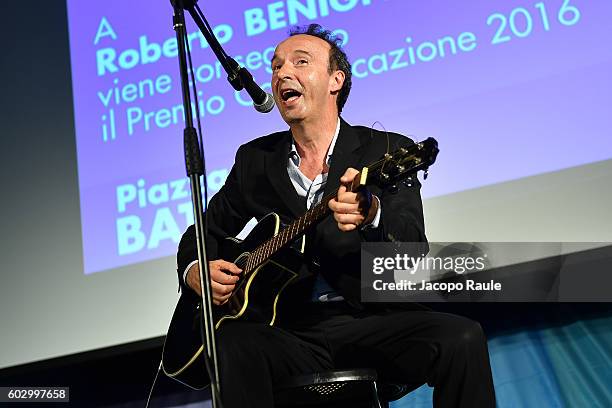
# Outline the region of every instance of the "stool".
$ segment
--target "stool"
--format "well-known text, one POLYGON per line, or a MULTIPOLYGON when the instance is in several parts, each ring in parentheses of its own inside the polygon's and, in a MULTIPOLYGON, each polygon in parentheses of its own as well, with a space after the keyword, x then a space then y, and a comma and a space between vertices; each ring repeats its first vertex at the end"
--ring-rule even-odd
POLYGON ((275 404, 276 408, 293 407, 305 407, 330 408, 349 407, 388 408, 388 402, 397 400, 418 387, 405 384, 378 383, 376 370, 371 369, 353 369, 349 370, 335 370, 302 375, 291 378, 277 386, 274 392, 275 404))

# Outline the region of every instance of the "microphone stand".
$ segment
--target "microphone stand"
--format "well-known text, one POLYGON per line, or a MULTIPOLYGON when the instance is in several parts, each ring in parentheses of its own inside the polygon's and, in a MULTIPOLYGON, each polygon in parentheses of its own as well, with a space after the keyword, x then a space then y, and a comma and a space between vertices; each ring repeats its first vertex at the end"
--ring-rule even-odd
POLYGON ((186 46, 187 36, 184 14, 185 5, 190 1, 176 0, 171 0, 173 8, 173 28, 176 32, 183 104, 185 117, 184 140, 184 151, 186 171, 190 181, 192 202, 194 214, 194 223, 200 275, 200 283, 202 291, 201 324, 203 328, 202 339, 205 349, 204 360, 211 384, 211 396, 213 408, 222 408, 220 393, 218 364, 212 308, 212 298, 211 283, 205 244, 205 232, 204 213, 202 201, 202 188, 200 182, 200 176, 204 175, 203 154, 203 146, 199 145, 197 132, 194 127, 187 64, 187 50, 186 46))
MULTIPOLYGON (((258 87, 254 89, 253 77, 247 69, 241 66, 224 51, 203 14, 197 5, 197 0, 170 0, 173 7, 173 27, 176 33, 180 71, 183 105, 185 114, 184 149, 186 171, 190 180, 192 201, 194 214, 194 223, 202 292, 201 324, 203 328, 202 339, 206 352, 203 359, 211 382, 211 395, 213 408, 222 408, 218 363, 215 338, 215 330, 214 326, 211 283, 205 244, 206 229, 202 201, 202 189, 200 183, 200 175, 206 180, 203 162, 203 148, 198 141, 198 135, 193 123, 187 64, 187 36, 184 13, 184 9, 188 11, 228 75, 228 81, 237 92, 245 88, 254 101, 260 99, 265 93, 258 87)), ((261 104, 255 103, 255 108, 261 112, 269 112, 272 107, 267 99, 261 104)))

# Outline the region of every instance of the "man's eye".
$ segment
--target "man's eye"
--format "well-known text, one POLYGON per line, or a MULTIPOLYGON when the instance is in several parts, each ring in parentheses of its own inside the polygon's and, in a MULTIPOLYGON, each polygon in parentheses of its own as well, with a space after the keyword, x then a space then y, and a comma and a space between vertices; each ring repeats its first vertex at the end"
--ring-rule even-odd
POLYGON ((296 64, 298 65, 307 64, 308 62, 308 61, 304 59, 301 59, 297 61, 296 64))

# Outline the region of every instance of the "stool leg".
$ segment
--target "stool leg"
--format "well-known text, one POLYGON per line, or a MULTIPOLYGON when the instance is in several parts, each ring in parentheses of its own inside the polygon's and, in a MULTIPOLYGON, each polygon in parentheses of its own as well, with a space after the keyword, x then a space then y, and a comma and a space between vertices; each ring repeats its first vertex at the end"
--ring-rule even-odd
POLYGON ((381 403, 379 399, 376 381, 372 381, 373 401, 374 401, 373 408, 382 408, 381 403))

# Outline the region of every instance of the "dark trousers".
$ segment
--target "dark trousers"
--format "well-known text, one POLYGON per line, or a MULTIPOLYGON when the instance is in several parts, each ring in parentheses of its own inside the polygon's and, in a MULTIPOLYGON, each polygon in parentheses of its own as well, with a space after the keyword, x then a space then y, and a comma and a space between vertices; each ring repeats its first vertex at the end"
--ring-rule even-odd
POLYGON ((486 340, 479 323, 456 315, 426 311, 397 311, 377 312, 359 311, 342 302, 331 302, 327 304, 315 304, 307 306, 297 315, 277 326, 239 321, 223 324, 217 332, 222 395, 226 408, 273 407, 273 386, 291 376, 339 368, 376 368, 380 381, 391 381, 418 386, 427 383, 434 388, 434 407, 495 407, 495 398, 486 340))

